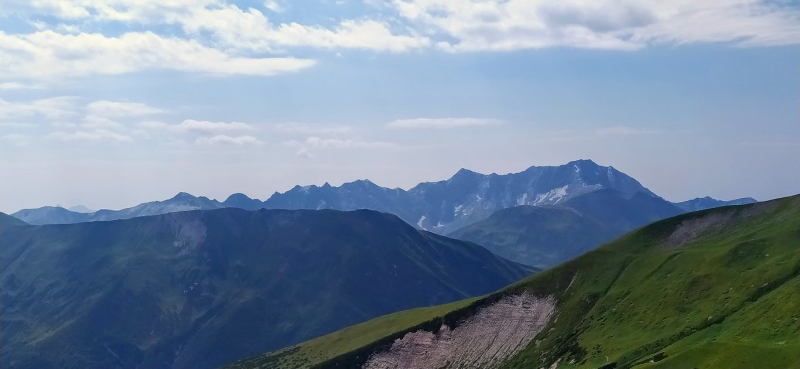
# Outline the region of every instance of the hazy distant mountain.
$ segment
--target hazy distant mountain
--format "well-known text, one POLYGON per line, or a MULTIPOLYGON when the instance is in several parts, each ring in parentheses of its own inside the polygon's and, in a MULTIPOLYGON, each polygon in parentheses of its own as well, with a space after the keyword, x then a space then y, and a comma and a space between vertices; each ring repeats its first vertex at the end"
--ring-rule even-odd
POLYGON ((555 206, 520 206, 499 210, 486 219, 467 226, 455 231, 447 236, 477 243, 485 247, 497 255, 522 263, 540 268, 549 268, 595 248, 634 229, 659 220, 682 213, 681 209, 662 199, 641 193, 636 194, 629 198, 616 191, 604 189, 579 196, 555 206))
POLYGON ((11 215, 32 225, 52 224, 67 224, 94 221, 102 221, 124 219, 142 216, 156 215, 182 211, 216 209, 226 207, 217 201, 202 197, 196 197, 186 193, 182 192, 167 200, 144 203, 133 207, 120 210, 99 210, 92 213, 82 213, 65 209, 61 207, 46 207, 21 210, 11 215))
POLYGON ((297 186, 283 193, 275 193, 264 202, 239 193, 231 195, 223 202, 181 193, 169 200, 152 202, 121 210, 100 210, 88 215, 51 207, 23 210, 12 215, 31 224, 48 224, 120 219, 188 210, 202 210, 232 207, 250 210, 261 209, 328 209, 343 210, 370 209, 394 214, 418 228, 441 234, 447 234, 465 226, 487 218, 498 210, 523 205, 558 205, 585 194, 601 190, 613 190, 626 199, 641 195, 663 201, 633 178, 611 167, 600 166, 590 160, 578 160, 559 166, 531 167, 521 172, 502 175, 494 174, 486 175, 463 169, 447 180, 421 183, 408 190, 381 187, 367 180, 359 180, 334 187, 326 183, 321 186, 297 186))
POLYGON ((731 205, 743 205, 757 202, 756 199, 749 197, 726 201, 722 200, 718 200, 707 196, 702 198, 697 198, 681 202, 675 203, 675 205, 687 212, 696 211, 719 207, 731 205))
POLYGON ((74 212, 83 213, 91 213, 95 211, 93 210, 92 210, 82 205, 78 205, 67 208, 66 209, 74 212))
POLYGON ((641 194, 655 198, 659 198, 634 179, 611 167, 600 166, 590 160, 579 160, 560 166, 531 167, 522 172, 502 175, 494 174, 486 175, 463 169, 446 181, 420 183, 409 190, 383 188, 365 180, 347 183, 337 188, 329 185, 296 187, 284 193, 276 193, 263 203, 266 208, 309 209, 329 208, 343 210, 363 208, 389 212, 397 215, 407 222, 420 228, 442 234, 446 234, 464 226, 486 218, 497 210, 522 205, 555 205, 584 194, 603 189, 611 189, 626 197, 641 194))
POLYGON ((524 277, 531 269, 498 257, 478 245, 416 230, 393 215, 369 211, 246 210, 229 208, 215 210, 172 213, 117 221, 58 225, 7 227, 4 216, 0 221, 0 288, 3 294, 0 304, 0 368, 149 368, 213 368, 236 359, 289 345, 391 312, 443 303, 485 294, 524 277))
POLYGON ((50 224, 64 224, 84 222, 91 220, 91 215, 68 210, 61 207, 46 206, 41 208, 29 209, 23 209, 12 214, 12 216, 33 225, 50 224))

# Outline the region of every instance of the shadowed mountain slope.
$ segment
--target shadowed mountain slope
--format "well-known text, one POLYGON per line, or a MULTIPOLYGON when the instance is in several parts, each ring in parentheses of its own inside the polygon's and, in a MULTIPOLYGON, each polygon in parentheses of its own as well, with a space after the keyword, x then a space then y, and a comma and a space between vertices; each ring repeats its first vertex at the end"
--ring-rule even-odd
POLYGON ((439 304, 488 293, 528 275, 530 269, 497 257, 477 245, 416 230, 393 215, 364 210, 354 212, 269 210, 249 211, 230 209, 182 212, 117 221, 38 226, 0 227, 0 277, 3 283, 0 304, 0 366, 7 368, 211 368, 240 358, 306 340, 384 314, 415 307, 439 304))
POLYGON ((494 253, 511 260, 541 268, 551 267, 597 247, 634 229, 661 219, 680 214, 681 210, 662 199, 643 194, 637 194, 629 198, 613 190, 598 190, 572 199, 556 206, 520 206, 497 211, 488 218, 453 232, 448 236, 477 243, 485 247, 494 253))

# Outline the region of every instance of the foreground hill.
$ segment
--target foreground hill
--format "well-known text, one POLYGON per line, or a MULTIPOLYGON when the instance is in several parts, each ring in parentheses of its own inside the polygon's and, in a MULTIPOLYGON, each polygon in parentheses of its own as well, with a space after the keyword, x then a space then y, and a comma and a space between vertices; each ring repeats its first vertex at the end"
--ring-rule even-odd
POLYGON ((527 276, 529 268, 498 258, 479 246, 416 230, 393 215, 364 210, 355 212, 221 209, 176 213, 118 221, 39 226, 10 226, 0 222, 0 278, 2 295, 0 299, 0 368, 212 368, 244 357, 306 340, 371 318, 409 308, 439 304, 485 294, 527 276))
POLYGON ((477 243, 494 253, 510 260, 544 269, 558 264, 597 247, 634 229, 661 219, 680 214, 681 210, 660 198, 642 194, 636 194, 630 197, 613 190, 599 190, 566 201, 561 205, 539 206, 519 206, 498 211, 486 219, 460 229, 447 236, 477 243))
POLYGON ((796 368, 800 362, 800 250, 796 241, 800 238, 800 195, 764 203, 720 208, 681 215, 651 224, 580 257, 483 298, 392 314, 271 354, 262 355, 232 364, 228 368, 504 368, 639 368, 643 369, 692 368, 749 369, 754 368, 796 368))

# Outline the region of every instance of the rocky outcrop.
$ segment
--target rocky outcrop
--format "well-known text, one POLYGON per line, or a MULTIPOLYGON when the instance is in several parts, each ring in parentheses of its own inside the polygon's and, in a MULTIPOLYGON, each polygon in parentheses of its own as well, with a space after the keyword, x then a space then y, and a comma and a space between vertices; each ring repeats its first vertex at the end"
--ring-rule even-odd
POLYGON ((363 367, 365 369, 418 369, 457 368, 491 368, 496 367, 528 345, 535 336, 545 327, 555 310, 555 299, 551 297, 540 298, 526 293, 506 297, 493 304, 483 308, 453 329, 443 324, 438 333, 423 331, 410 332, 393 343, 390 349, 373 354, 363 367))

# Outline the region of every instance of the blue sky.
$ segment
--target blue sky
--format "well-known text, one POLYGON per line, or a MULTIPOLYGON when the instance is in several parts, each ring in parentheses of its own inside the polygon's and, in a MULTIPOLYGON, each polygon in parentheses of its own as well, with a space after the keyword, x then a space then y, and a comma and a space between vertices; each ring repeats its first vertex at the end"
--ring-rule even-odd
POLYGON ((624 171, 661 196, 674 201, 706 195, 724 199, 747 196, 766 199, 797 193, 800 182, 799 58, 800 24, 795 1, 723 0, 701 4, 691 1, 508 1, 378 0, 310 1, 134 0, 7 1, 0 6, 0 174, 3 183, 0 211, 56 204, 116 208, 169 197, 180 191, 222 199, 236 191, 262 199, 298 184, 337 184, 365 177, 385 187, 409 187, 419 182, 446 179, 462 167, 485 173, 517 172, 531 165, 556 165, 584 157, 624 171))

